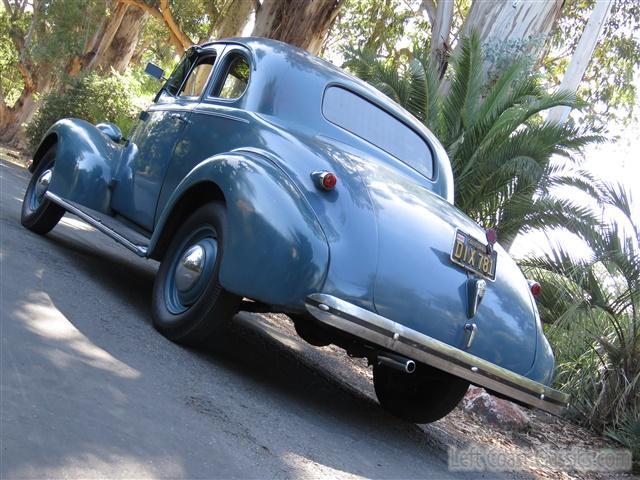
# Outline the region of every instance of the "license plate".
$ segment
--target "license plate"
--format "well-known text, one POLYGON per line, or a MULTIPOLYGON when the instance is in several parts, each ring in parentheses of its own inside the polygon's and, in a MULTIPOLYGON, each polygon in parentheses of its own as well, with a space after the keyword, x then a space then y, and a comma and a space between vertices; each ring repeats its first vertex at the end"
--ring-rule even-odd
POLYGON ((497 258, 497 252, 493 251, 487 253, 487 246, 464 232, 457 230, 455 236, 451 257, 452 262, 463 267, 468 270, 481 276, 493 281, 495 277, 497 258))

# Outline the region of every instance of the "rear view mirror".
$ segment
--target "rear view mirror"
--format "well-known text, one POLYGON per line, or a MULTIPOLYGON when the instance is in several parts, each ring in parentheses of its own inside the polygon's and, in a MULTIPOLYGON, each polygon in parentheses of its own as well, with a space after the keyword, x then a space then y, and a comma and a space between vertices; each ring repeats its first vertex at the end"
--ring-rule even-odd
POLYGON ((164 70, 160 67, 150 62, 146 65, 145 69, 145 73, 158 80, 165 80, 164 74, 164 70))

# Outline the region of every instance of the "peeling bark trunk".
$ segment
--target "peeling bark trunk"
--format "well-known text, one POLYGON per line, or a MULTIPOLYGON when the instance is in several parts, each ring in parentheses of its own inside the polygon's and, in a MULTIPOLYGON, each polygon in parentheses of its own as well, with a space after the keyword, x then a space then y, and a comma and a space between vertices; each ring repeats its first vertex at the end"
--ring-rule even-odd
POLYGON ((426 12, 430 23, 433 27, 435 23, 436 11, 436 5, 434 0, 422 0, 420 5, 420 9, 426 12))
POLYGON ((74 76, 84 71, 96 70, 106 70, 112 67, 117 71, 122 72, 130 62, 146 19, 146 13, 140 9, 128 4, 117 2, 114 9, 109 18, 104 21, 96 32, 85 46, 83 53, 70 60, 66 69, 69 75, 74 76))
MULTIPOLYGON (((470 9, 462 29, 462 34, 467 37, 473 29, 478 31, 482 43, 495 42, 505 43, 510 41, 523 40, 535 35, 548 35, 554 26, 562 11, 564 0, 475 0, 470 9)), ((532 45, 528 53, 537 58, 543 51, 542 45, 532 45)))
POLYGON ((443 78, 448 65, 448 61, 451 51, 450 40, 449 40, 453 18, 454 8, 454 4, 453 0, 439 0, 437 4, 435 13, 432 22, 432 28, 430 46, 430 53, 433 64, 437 69, 439 78, 443 78))
MULTIPOLYGON (((570 62, 559 89, 575 93, 578 89, 579 85, 590 62, 595 48, 603 28, 613 4, 613 0, 603 0, 596 3, 570 62)), ((550 110, 546 121, 550 122, 564 123, 568 118, 571 111, 571 107, 565 106, 557 106, 550 110)))
POLYGON ((181 55, 187 48, 195 43, 180 27, 174 17, 169 6, 168 0, 158 0, 157 5, 153 5, 142 0, 117 0, 121 3, 136 7, 146 12, 164 24, 168 30, 170 35, 170 39, 176 50, 181 55))
POLYGON ((279 40, 297 46, 315 54, 319 52, 331 27, 336 19, 343 2, 342 0, 266 0, 257 11, 255 25, 252 35, 279 40))
POLYGON ((111 68, 118 72, 123 72, 129 64, 133 55, 143 28, 146 22, 147 14, 143 11, 134 7, 129 7, 122 19, 117 30, 106 48, 100 49, 89 67, 98 70, 107 70, 111 68))
POLYGON ((25 138, 23 125, 30 121, 36 109, 36 102, 35 93, 48 92, 52 85, 52 77, 43 71, 42 74, 31 73, 32 83, 30 88, 25 87, 17 101, 12 107, 8 107, 3 100, 0 104, 0 143, 4 143, 16 147, 23 148, 25 145, 25 138))
POLYGON ((90 68, 96 57, 102 54, 108 47, 116 33, 129 7, 130 6, 120 3, 114 3, 115 7, 110 16, 102 22, 95 34, 91 37, 90 41, 86 43, 82 54, 76 56, 69 61, 66 70, 70 76, 75 76, 86 68, 90 68))
MULTIPOLYGON (((17 29, 10 32, 11 40, 18 53, 18 70, 22 77, 23 83, 23 89, 18 99, 14 105, 9 107, 3 99, 0 103, 0 141, 15 146, 23 146, 25 142, 23 124, 30 120, 35 110, 35 93, 46 92, 50 87, 52 78, 44 64, 36 65, 30 55, 30 49, 34 31, 39 20, 41 4, 36 0, 32 3, 33 13, 27 33, 24 37, 19 34, 17 29)), ((5 2, 5 7, 15 21, 24 10, 24 4, 21 12, 11 9, 9 4, 5 2)))
POLYGON ((24 140, 24 134, 22 124, 29 121, 35 109, 35 99, 32 91, 23 90, 22 94, 12 108, 3 108, 4 112, 0 113, 0 142, 14 146, 23 146, 24 140))
POLYGON ((219 39, 237 37, 241 35, 244 28, 247 23, 254 8, 254 4, 253 0, 231 0, 225 10, 220 15, 213 28, 214 35, 219 39))

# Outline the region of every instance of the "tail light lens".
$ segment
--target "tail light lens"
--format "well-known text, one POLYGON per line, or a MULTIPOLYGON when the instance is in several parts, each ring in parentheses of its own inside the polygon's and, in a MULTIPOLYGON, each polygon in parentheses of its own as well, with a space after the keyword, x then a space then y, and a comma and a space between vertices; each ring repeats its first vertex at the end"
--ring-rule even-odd
POLYGON ((535 281, 531 280, 528 280, 529 287, 531 292, 534 297, 538 297, 540 295, 541 291, 541 287, 539 283, 535 281))
POLYGON ((337 181, 337 176, 332 172, 324 171, 312 172, 312 177, 316 186, 321 189, 327 191, 331 191, 336 187, 337 181))

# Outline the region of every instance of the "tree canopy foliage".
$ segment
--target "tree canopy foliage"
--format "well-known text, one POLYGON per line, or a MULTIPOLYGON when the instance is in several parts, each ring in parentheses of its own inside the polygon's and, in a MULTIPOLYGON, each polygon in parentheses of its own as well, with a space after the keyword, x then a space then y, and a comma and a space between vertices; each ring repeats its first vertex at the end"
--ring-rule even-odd
MULTIPOLYGON (((633 80, 640 75, 640 3, 634 0, 615 0, 600 40, 597 44, 591 61, 578 91, 578 98, 584 106, 584 121, 600 126, 614 122, 630 123, 638 113, 633 111, 638 101, 637 87, 633 80)), ((551 86, 559 84, 586 24, 595 0, 572 0, 565 2, 563 14, 559 19, 555 30, 549 41, 548 54, 542 57, 543 77, 547 86, 551 86)))
MULTIPOLYGON (((635 0, 613 0, 613 6, 578 93, 582 121, 598 127, 608 127, 617 122, 628 122, 635 119, 632 111, 638 100, 634 79, 640 75, 640 6, 635 0)), ((329 58, 342 59, 342 52, 352 49, 364 49, 384 58, 397 57, 409 46, 425 49, 430 49, 432 23, 437 22, 435 1, 388 0, 376 2, 348 0, 325 46, 325 53, 329 58), (375 27, 385 25, 380 30, 375 27), (434 10, 429 16, 428 10, 434 10)), ((530 64, 540 67, 542 85, 548 89, 556 88, 560 83, 594 6, 595 0, 567 0, 562 3, 553 28, 547 33, 531 30, 526 35, 507 38, 490 36, 482 41, 488 68, 483 72, 494 79, 515 58, 526 55, 530 64)), ((468 33, 471 28, 486 30, 487 26, 481 18, 470 18, 472 2, 468 0, 456 0, 451 3, 452 22, 446 40, 447 50, 443 53, 446 70, 446 59, 456 48, 463 29, 468 33)), ((518 2, 522 7, 528 2, 518 2)), ((505 9, 511 6, 505 3, 505 9)))

